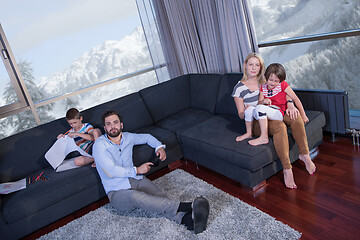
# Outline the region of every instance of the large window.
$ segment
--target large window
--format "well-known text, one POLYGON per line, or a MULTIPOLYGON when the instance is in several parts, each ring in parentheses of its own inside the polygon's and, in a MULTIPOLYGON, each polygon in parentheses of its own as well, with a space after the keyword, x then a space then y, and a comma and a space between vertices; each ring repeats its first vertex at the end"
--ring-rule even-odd
MULTIPOLYGON (((264 59, 267 65, 273 62, 278 62, 285 65, 288 75, 287 80, 294 88, 317 89, 346 90, 349 93, 350 109, 360 109, 360 103, 357 98, 360 91, 360 85, 358 79, 360 72, 358 65, 360 58, 360 36, 352 36, 327 40, 315 41, 274 46, 270 47, 261 47, 260 52, 264 59)), ((260 45, 267 42, 335 32, 360 29, 360 1, 338 0, 320 1, 316 0, 300 1, 302 0, 271 1, 260 0, 256 1, 250 1, 252 7, 253 15, 257 38, 260 45)))
POLYGON ((82 110, 125 95, 143 88, 158 83, 142 29, 135 0, 109 0, 99 1, 95 0, 61 1, 23 1, 7 1, 2 4, 2 13, 0 17, 1 26, 14 56, 14 61, 21 76, 20 83, 16 80, 11 81, 4 66, 0 62, 0 127, 4 132, 0 138, 10 135, 23 130, 64 116, 68 108, 75 107, 82 110), (23 96, 28 90, 30 102, 23 100, 22 110, 16 110, 11 103, 19 101, 17 95, 23 96), (26 86, 25 92, 15 92, 13 84, 20 86, 22 81, 26 86), (28 125, 14 131, 16 123, 21 121, 28 125), (7 107, 12 110, 12 114, 5 114, 7 110, 1 107, 7 107))

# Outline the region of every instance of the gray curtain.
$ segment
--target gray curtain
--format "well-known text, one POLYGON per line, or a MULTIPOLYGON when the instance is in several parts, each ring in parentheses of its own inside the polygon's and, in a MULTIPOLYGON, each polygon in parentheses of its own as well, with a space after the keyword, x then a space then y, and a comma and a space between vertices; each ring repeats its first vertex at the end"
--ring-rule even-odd
POLYGON ((251 52, 258 52, 254 30, 252 24, 252 17, 247 0, 138 0, 138 7, 140 2, 152 2, 153 10, 155 15, 157 28, 163 53, 169 74, 171 78, 188 73, 217 73, 240 72, 245 57, 251 52))

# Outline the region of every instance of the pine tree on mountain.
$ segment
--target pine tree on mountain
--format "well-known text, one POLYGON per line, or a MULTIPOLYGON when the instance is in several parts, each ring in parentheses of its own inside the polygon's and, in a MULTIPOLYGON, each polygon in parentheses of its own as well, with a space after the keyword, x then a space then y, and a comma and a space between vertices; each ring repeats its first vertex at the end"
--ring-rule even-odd
MULTIPOLYGON (((20 132, 25 130, 36 126, 35 118, 30 110, 14 115, 12 115, 4 119, 0 124, 0 128, 7 132, 11 131, 11 134, 5 134, 7 135, 11 135, 15 133, 20 132)), ((30 63, 25 61, 21 60, 18 64, 20 72, 22 76, 31 97, 34 103, 43 100, 45 96, 43 89, 39 88, 34 81, 33 70, 30 63)), ((54 118, 48 114, 53 108, 54 103, 51 103, 36 109, 37 113, 38 113, 42 123, 48 122, 54 120, 54 118)), ((3 94, 3 98, 7 104, 9 104, 18 101, 16 94, 13 90, 13 87, 10 82, 4 90, 3 94)), ((0 136, 1 137, 5 136, 0 136)))

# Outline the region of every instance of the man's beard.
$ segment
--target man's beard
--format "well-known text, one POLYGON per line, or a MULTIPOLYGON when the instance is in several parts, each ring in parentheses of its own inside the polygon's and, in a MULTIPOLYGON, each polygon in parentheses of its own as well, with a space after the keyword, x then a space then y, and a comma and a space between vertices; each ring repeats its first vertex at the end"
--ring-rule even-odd
POLYGON ((114 128, 109 131, 106 131, 109 136, 113 138, 116 137, 118 137, 120 135, 121 131, 121 130, 114 128), (113 131, 114 130, 116 131, 113 131))

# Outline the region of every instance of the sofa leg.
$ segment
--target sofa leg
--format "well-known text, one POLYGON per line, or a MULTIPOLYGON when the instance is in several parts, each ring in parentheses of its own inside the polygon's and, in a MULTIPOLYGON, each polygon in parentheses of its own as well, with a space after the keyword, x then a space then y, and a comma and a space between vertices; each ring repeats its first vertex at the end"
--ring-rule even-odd
POLYGON ((334 132, 330 133, 332 134, 332 142, 336 142, 335 132, 334 134, 334 132))
POLYGON ((171 171, 181 167, 183 163, 182 160, 177 160, 173 162, 168 164, 168 166, 167 164, 169 170, 171 171))
POLYGON ((250 188, 252 192, 258 191, 259 190, 265 186, 266 184, 266 180, 265 180, 261 182, 255 186, 251 188, 250 188))
POLYGON ((318 147, 314 147, 316 148, 311 149, 309 154, 311 159, 313 160, 318 154, 319 152, 318 147))

